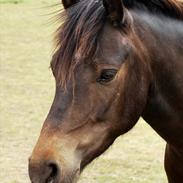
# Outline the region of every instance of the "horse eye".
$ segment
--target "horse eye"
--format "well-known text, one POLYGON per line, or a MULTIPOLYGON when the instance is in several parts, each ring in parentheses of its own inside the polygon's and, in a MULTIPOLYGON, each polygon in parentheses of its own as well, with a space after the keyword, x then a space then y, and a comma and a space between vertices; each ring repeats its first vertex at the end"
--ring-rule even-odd
POLYGON ((102 71, 100 76, 97 80, 97 82, 101 83, 105 83, 109 82, 114 79, 115 75, 116 77, 117 70, 115 69, 105 69, 103 70, 102 71))

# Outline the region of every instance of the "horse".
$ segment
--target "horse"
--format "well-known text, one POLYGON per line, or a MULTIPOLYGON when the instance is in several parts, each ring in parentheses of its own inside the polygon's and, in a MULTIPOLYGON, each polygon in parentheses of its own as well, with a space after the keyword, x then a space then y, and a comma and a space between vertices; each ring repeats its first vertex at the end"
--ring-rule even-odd
POLYGON ((63 23, 58 29, 56 35, 56 48, 51 61, 51 68, 55 78, 56 90, 53 103, 43 125, 39 138, 29 159, 29 175, 32 183, 73 183, 77 182, 81 173, 89 163, 109 148, 113 143, 117 137, 126 133, 134 127, 140 117, 142 117, 166 142, 165 159, 164 164, 168 182, 171 183, 179 183, 183 181, 183 3, 173 0, 62 0, 64 11, 59 14, 60 19, 63 23))

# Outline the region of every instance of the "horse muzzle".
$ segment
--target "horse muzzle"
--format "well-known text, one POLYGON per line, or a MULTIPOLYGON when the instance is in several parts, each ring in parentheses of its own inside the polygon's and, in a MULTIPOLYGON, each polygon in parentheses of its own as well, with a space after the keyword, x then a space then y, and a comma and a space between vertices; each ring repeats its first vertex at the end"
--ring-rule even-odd
POLYGON ((37 162, 33 160, 30 157, 29 164, 29 176, 32 183, 76 183, 80 174, 80 169, 68 170, 67 171, 63 169, 63 171, 61 166, 62 165, 60 165, 54 161, 43 161, 37 162))
POLYGON ((30 158, 29 159, 29 163, 28 167, 29 171, 29 176, 32 183, 75 183, 79 176, 80 172, 80 167, 82 156, 81 158, 80 152, 76 149, 77 145, 77 141, 73 140, 73 138, 67 138, 62 135, 62 138, 57 135, 53 135, 49 136, 41 135, 34 149, 30 158))

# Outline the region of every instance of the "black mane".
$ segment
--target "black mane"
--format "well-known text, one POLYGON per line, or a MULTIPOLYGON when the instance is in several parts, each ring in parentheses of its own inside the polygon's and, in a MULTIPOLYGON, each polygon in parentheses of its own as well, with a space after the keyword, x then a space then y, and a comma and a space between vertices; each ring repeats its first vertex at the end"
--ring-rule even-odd
POLYGON ((97 47, 98 42, 98 38, 101 32, 104 25, 106 19, 105 10, 101 0, 98 1, 94 0, 83 0, 66 11, 61 13, 61 20, 64 23, 59 27, 57 31, 56 38, 57 49, 54 55, 51 63, 51 67, 55 76, 62 83, 59 83, 65 86, 67 80, 71 77, 74 67, 82 60, 87 57, 91 56, 95 51, 97 47))

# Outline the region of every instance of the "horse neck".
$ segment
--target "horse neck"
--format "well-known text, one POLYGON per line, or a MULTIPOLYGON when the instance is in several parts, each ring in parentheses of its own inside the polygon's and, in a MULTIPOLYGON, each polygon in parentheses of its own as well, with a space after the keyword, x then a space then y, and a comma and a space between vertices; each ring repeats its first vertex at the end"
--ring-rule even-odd
POLYGON ((146 107, 142 116, 165 140, 171 144, 175 144, 183 148, 183 135, 182 136, 183 128, 183 21, 176 20, 171 18, 164 17, 163 15, 151 15, 147 13, 142 13, 136 12, 134 17, 135 17, 136 26, 136 31, 140 39, 146 48, 149 56, 149 60, 148 62, 150 69, 151 67, 152 80, 146 107), (182 140, 176 140, 181 138, 182 140))

